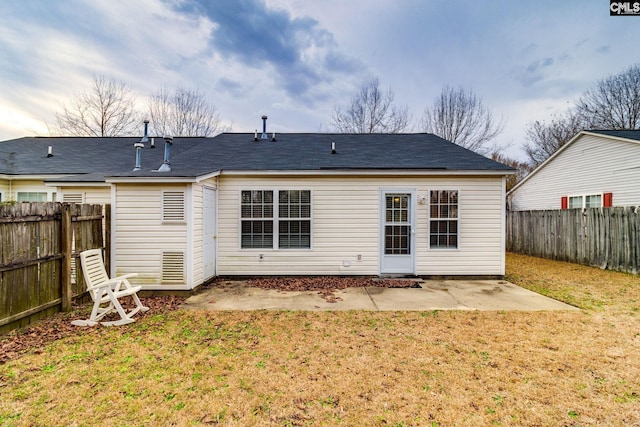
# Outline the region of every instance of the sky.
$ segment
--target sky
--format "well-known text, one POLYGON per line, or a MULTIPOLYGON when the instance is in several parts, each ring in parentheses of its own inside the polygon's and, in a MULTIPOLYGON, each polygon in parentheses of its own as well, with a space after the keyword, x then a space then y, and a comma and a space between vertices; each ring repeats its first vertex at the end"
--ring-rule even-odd
POLYGON ((48 134, 56 114, 76 93, 90 89, 94 76, 104 76, 130 85, 142 111, 146 108, 148 97, 159 90, 182 87, 201 92, 218 111, 225 127, 234 132, 251 132, 262 127, 261 115, 268 115, 268 132, 330 132, 334 107, 345 108, 363 84, 377 77, 383 90, 392 89, 396 106, 409 108, 413 121, 412 131, 421 132, 420 123, 425 108, 432 105, 444 86, 461 87, 474 92, 505 128, 495 141, 512 159, 527 160, 522 149, 527 124, 562 113, 599 80, 622 72, 640 61, 640 16, 610 16, 607 0, 274 0, 0 0, 0 140, 48 134))

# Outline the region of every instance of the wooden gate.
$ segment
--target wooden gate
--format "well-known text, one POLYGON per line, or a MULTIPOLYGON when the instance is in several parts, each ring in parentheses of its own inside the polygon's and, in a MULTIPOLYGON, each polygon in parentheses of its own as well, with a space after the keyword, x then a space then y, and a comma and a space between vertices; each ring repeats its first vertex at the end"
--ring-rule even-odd
MULTIPOLYGON (((103 217, 103 205, 49 203, 21 203, 9 205, 0 205, 0 333, 23 326, 61 310, 70 310, 73 298, 85 293, 86 286, 80 273, 79 258, 75 255, 86 249, 99 248, 109 249, 108 233, 104 231, 109 229, 109 217, 103 217)), ((110 212, 108 204, 104 212, 110 212)), ((107 252, 104 260, 110 260, 107 252)))

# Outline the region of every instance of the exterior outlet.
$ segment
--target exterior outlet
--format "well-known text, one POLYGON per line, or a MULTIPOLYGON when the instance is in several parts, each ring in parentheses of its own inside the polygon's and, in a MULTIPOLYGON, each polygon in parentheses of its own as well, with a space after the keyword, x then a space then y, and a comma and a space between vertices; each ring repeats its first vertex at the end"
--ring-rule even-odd
POLYGON ((359 254, 357 256, 357 261, 362 261, 362 256, 363 255, 359 254))

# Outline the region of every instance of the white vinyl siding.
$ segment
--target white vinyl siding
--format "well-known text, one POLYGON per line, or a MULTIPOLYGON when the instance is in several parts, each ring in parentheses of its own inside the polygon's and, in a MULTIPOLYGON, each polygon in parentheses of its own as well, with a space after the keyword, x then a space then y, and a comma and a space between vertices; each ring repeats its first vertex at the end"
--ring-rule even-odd
POLYGON ((105 185, 103 186, 72 187, 58 187, 58 192, 63 201, 69 200, 69 196, 77 200, 79 195, 82 197, 82 201, 76 203, 101 204, 111 204, 111 185, 105 185))
POLYGON ((510 210, 528 210, 561 209, 561 197, 574 195, 594 195, 606 193, 613 193, 613 206, 640 206, 640 143, 620 140, 589 134, 581 136, 563 151, 532 175, 509 195, 510 210))
MULTIPOLYGON (((189 275, 190 249, 192 240, 188 235, 188 221, 166 221, 164 215, 165 192, 187 194, 187 185, 141 185, 117 184, 115 191, 115 237, 115 257, 116 275, 136 272, 139 275, 131 280, 150 289, 160 289, 173 285, 182 285, 187 286, 186 279, 180 284, 173 274, 169 283, 163 282, 163 254, 167 253, 172 254, 171 260, 175 260, 174 254, 179 253, 184 254, 184 267, 183 278, 189 275)), ((170 269, 175 272, 175 264, 170 269)), ((186 208, 184 212, 191 212, 186 208)))
POLYGON ((456 188, 464 197, 459 200, 459 249, 455 251, 437 251, 429 249, 428 203, 417 203, 416 222, 416 275, 504 275, 503 250, 503 182, 501 177, 402 177, 388 176, 355 177, 349 176, 286 177, 264 176, 249 177, 221 175, 218 189, 218 271, 219 275, 317 275, 330 274, 353 275, 379 275, 380 233, 380 189, 386 187, 415 188, 418 199, 428 200, 430 190, 456 188), (303 251, 279 250, 242 250, 240 243, 240 191, 248 189, 291 189, 310 190, 312 195, 312 213, 311 234, 313 238, 312 249, 303 251))

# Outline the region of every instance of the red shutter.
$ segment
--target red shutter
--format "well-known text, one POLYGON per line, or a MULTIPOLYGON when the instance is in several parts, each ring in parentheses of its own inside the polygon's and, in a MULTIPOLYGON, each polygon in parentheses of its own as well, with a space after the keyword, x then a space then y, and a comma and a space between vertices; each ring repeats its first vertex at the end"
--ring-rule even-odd
POLYGON ((604 193, 603 196, 603 207, 611 207, 613 206, 612 201, 612 193, 604 193))
POLYGON ((568 207, 568 196, 565 196, 561 197, 561 209, 567 209, 568 207))

